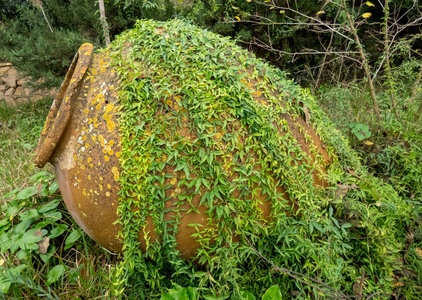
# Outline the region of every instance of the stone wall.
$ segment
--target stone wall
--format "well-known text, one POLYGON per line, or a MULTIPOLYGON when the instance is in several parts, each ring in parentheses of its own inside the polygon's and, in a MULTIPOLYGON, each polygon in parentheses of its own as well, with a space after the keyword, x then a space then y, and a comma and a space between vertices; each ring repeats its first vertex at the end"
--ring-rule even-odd
POLYGON ((0 103, 5 101, 8 106, 14 106, 26 102, 32 101, 36 101, 42 99, 46 97, 50 97, 55 98, 58 89, 44 90, 37 90, 29 86, 28 81, 29 83, 30 79, 22 77, 10 63, 0 63, 0 103))

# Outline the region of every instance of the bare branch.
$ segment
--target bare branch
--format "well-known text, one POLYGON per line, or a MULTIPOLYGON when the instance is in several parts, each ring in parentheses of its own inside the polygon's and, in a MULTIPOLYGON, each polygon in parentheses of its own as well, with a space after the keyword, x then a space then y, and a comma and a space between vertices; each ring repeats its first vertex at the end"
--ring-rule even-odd
POLYGON ((317 17, 313 17, 300 12, 300 11, 293 9, 288 6, 287 7, 283 7, 277 6, 274 2, 274 1, 268 3, 258 2, 254 2, 257 3, 263 6, 270 7, 268 8, 273 7, 276 9, 280 10, 289 11, 299 16, 303 17, 312 21, 322 26, 327 27, 330 31, 334 32, 339 35, 348 40, 353 42, 353 39, 344 34, 337 30, 328 23, 324 22, 318 18, 317 17))
POLYGON ((336 290, 324 283, 320 281, 301 273, 296 272, 291 270, 279 267, 270 260, 263 256, 252 244, 243 232, 243 236, 251 248, 255 253, 267 263, 271 266, 273 271, 278 271, 282 272, 299 281, 314 288, 319 291, 330 295, 331 296, 336 297, 336 299, 354 299, 354 296, 348 296, 336 290), (323 289, 298 277, 301 276, 328 289, 329 291, 323 289))
POLYGON ((99 3, 100 17, 102 25, 105 38, 105 42, 107 47, 110 45, 110 41, 109 30, 108 25, 106 19, 104 3, 104 0, 99 0, 99 3))

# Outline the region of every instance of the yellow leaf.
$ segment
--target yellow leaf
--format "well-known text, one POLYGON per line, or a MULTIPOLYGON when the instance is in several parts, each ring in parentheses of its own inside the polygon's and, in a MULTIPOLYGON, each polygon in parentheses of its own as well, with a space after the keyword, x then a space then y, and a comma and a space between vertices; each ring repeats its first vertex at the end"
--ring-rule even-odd
POLYGON ((415 247, 417 248, 415 249, 418 256, 420 256, 422 259, 422 251, 419 247, 415 247))
POLYGON ((366 19, 370 17, 372 14, 370 13, 365 13, 361 16, 366 19))
POLYGON ((251 0, 246 0, 247 2, 251 2, 251 0))
POLYGON ((365 4, 370 7, 372 7, 370 6, 374 7, 376 6, 372 3, 368 1, 365 3, 365 4))
POLYGON ((239 18, 241 17, 236 16, 235 15, 235 19, 238 21, 242 20, 239 18))
POLYGON ((375 143, 368 141, 364 141, 364 145, 365 144, 369 146, 373 145, 375 143))
POLYGON ((270 10, 276 8, 274 7, 270 7, 270 10))
POLYGON ((395 287, 403 287, 405 284, 402 282, 397 282, 392 286, 395 287))
POLYGON ((317 16, 321 14, 325 14, 325 11, 318 11, 316 14, 317 16))
POLYGON ((280 10, 279 12, 282 14, 286 13, 285 12, 285 10, 280 10))

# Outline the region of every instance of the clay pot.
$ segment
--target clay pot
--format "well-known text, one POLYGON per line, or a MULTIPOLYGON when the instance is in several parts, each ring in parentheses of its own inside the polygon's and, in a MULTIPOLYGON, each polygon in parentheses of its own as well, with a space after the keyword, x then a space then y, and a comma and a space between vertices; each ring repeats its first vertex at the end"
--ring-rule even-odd
MULTIPOLYGON (((107 53, 94 54, 92 44, 83 44, 76 55, 48 115, 38 146, 35 161, 40 168, 48 162, 54 164, 56 177, 64 200, 72 216, 88 235, 104 247, 115 252, 121 252, 122 243, 116 236, 121 228, 114 224, 117 219, 117 209, 119 205, 119 178, 121 171, 119 160, 121 153, 120 138, 118 128, 119 120, 116 114, 119 104, 116 90, 118 82, 117 71, 110 65, 110 58, 107 53)), ((200 244, 192 236, 197 230, 188 224, 195 223, 205 226, 214 226, 207 224, 207 204, 200 204, 201 195, 194 195, 190 204, 183 204, 179 209, 187 208, 180 218, 176 236, 177 248, 183 258, 193 257, 200 244), (196 206, 197 212, 188 212, 189 205, 196 206)), ((292 133, 299 143, 304 152, 309 154, 310 144, 305 142, 304 135, 297 127, 305 128, 305 132, 312 138, 311 144, 324 160, 316 170, 311 171, 315 185, 323 185, 327 184, 318 176, 328 167, 329 158, 319 138, 313 129, 300 118, 293 120, 286 115, 292 133)), ((270 219, 271 205, 264 194, 258 192, 257 199, 257 207, 265 221, 270 219)), ((140 234, 141 249, 145 250, 146 245, 144 236, 148 231, 151 242, 157 239, 151 217, 147 217, 145 222, 149 225, 140 234)), ((165 201, 165 208, 168 209, 164 216, 164 221, 171 220, 175 214, 172 210, 177 200, 165 201)), ((175 194, 187 191, 186 186, 179 189, 175 186, 164 191, 170 200, 175 194)), ((167 165, 163 172, 174 175, 177 181, 184 175, 179 171, 175 171, 175 166, 167 165)), ((180 136, 195 140, 194 134, 186 129, 180 130, 180 136)), ((286 200, 291 201, 283 186, 279 185, 276 191, 286 200)), ((255 96, 257 102, 266 102, 262 95, 255 96)), ((164 184, 171 185, 172 178, 167 178, 164 184)), ((232 196, 237 197, 241 191, 234 190, 232 196)), ((251 152, 247 154, 254 157, 256 153, 251 152)), ((232 175, 229 180, 235 180, 236 176, 232 175)), ((171 100, 170 107, 176 109, 171 100)))
POLYGON ((113 224, 117 218, 116 211, 118 204, 118 196, 119 186, 117 182, 120 171, 118 156, 120 151, 119 144, 119 136, 115 112, 117 99, 114 89, 117 81, 115 70, 109 64, 109 58, 104 54, 94 54, 92 44, 83 44, 78 51, 60 88, 49 113, 37 147, 35 160, 36 166, 43 167, 48 161, 55 166, 55 173, 63 199, 71 215, 86 233, 104 247, 112 251, 120 252, 122 245, 116 237, 119 231, 119 226, 113 224))

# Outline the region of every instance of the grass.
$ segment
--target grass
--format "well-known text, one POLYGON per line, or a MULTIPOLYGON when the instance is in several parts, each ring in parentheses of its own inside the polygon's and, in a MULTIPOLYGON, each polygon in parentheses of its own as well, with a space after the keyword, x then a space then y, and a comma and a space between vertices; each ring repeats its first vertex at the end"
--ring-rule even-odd
MULTIPOLYGON (((364 162, 374 174, 392 185, 403 198, 415 205, 415 215, 411 218, 414 223, 409 225, 402 270, 397 272, 397 297, 402 296, 406 299, 416 299, 422 292, 422 221, 417 209, 422 203, 422 121, 415 118, 414 109, 418 103, 413 103, 415 107, 409 107, 409 90, 404 82, 398 97, 399 109, 399 118, 391 117, 388 94, 379 91, 380 101, 383 105, 383 123, 377 123, 373 115, 367 111, 371 100, 363 84, 350 84, 345 88, 341 86, 327 87, 315 96, 326 113, 348 139, 353 148, 359 152, 364 162), (353 123, 367 124, 373 135, 369 138, 360 140, 353 134, 349 125, 353 123)), ((61 219, 46 226, 49 231, 61 226, 67 226, 65 232, 51 240, 50 245, 56 247, 48 263, 42 260, 39 253, 34 253, 27 259, 21 259, 4 251, 0 253, 0 267, 12 270, 23 264, 28 264, 27 268, 20 272, 6 295, 2 295, 0 289, 0 299, 109 299, 108 293, 111 283, 110 269, 115 265, 117 257, 107 252, 82 232, 80 238, 67 249, 69 235, 79 229, 62 203, 60 195, 56 192, 44 197, 37 196, 19 200, 26 203, 24 208, 20 207, 20 214, 31 208, 38 208, 59 199, 60 203, 55 210, 61 214, 61 219), (56 266, 63 266, 64 274, 55 282, 48 284, 49 272, 56 266)), ((38 102, 25 104, 12 108, 0 105, 0 199, 5 200, 4 195, 14 189, 23 190, 37 183, 29 179, 40 171, 34 167, 32 160, 41 130, 52 101, 47 98, 38 102)), ((46 216, 40 215, 39 219, 34 218, 31 228, 45 221, 46 216)), ((16 214, 11 223, 18 225, 20 221, 16 214)), ((52 171, 52 167, 48 164, 43 170, 52 171)), ((43 184, 52 185, 54 178, 43 184)), ((0 233, 4 230, 0 224, 0 233)))
MULTIPOLYGON (((16 188, 23 188, 29 186, 29 177, 40 171, 33 166, 32 159, 45 120, 52 102, 52 98, 46 98, 39 101, 27 103, 16 107, 8 107, 2 102, 0 108, 0 199, 5 194, 16 188)), ((44 170, 52 170, 52 166, 45 166, 44 170)))
MULTIPOLYGON (((346 86, 340 85, 332 87, 324 87, 316 94, 319 104, 343 135, 347 136, 350 144, 354 150, 358 152, 364 163, 374 175, 381 178, 386 182, 393 185, 396 191, 402 196, 422 203, 422 116, 417 112, 421 102, 422 91, 412 95, 414 88, 413 83, 415 72, 403 79, 403 75, 396 77, 396 90, 395 95, 397 102, 397 113, 392 110, 390 94, 379 88, 377 95, 381 109, 382 121, 378 122, 371 110, 371 97, 369 91, 364 83, 350 83, 346 86), (353 124, 361 124, 369 127, 370 136, 361 140, 352 131, 353 124)), ((399 74, 406 73, 399 68, 395 71, 399 74)))

